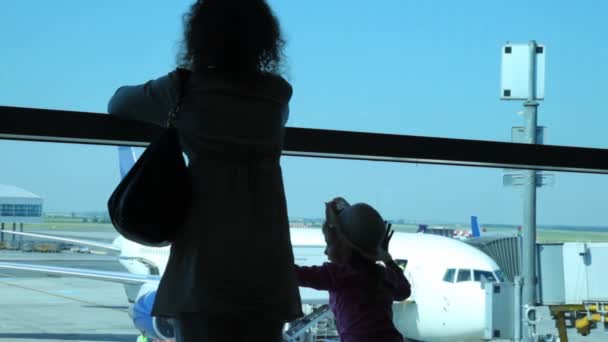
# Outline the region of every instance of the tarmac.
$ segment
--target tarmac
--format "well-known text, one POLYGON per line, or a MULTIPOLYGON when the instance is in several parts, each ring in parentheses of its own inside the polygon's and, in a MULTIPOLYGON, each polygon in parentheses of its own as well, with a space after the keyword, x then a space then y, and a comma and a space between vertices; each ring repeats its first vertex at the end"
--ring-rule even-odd
MULTIPOLYGON (((90 341, 135 342, 139 333, 133 326, 127 312, 128 304, 124 289, 121 284, 71 277, 44 276, 37 272, 0 269, 0 342, 21 342, 90 341)), ((98 270, 126 271, 117 261, 116 256, 100 254, 85 254, 65 252, 57 253, 46 253, 0 250, 0 261, 20 262, 52 266, 87 268, 98 270)), ((599 326, 587 336, 579 335, 574 328, 568 329, 569 342, 608 342, 608 332, 599 326)), ((548 308, 540 309, 540 321, 537 327, 539 333, 557 335, 554 321, 550 317, 548 308)), ((78 237, 101 240, 111 240, 111 235, 104 232, 98 235, 87 232, 78 237)))
MULTIPOLYGON (((32 272, 0 270, 0 341, 5 342, 106 341, 134 342, 139 335, 127 313, 128 304, 124 290, 120 284, 70 277, 62 278, 45 276, 32 272)), ((77 260, 87 257, 100 257, 95 255, 82 255, 10 252, 2 251, 0 255, 0 259, 14 261, 19 253, 28 258, 27 262, 34 261, 38 264, 53 265, 61 264, 68 267, 94 267, 98 269, 119 270, 123 267, 114 260, 77 260), (45 262, 43 258, 55 258, 45 262)))

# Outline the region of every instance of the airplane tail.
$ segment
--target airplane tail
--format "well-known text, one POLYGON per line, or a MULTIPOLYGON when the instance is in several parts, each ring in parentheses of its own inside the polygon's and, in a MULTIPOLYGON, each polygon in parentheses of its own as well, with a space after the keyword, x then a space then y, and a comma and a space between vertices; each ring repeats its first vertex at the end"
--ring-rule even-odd
POLYGON ((428 226, 429 225, 423 224, 419 224, 418 227, 417 233, 426 233, 428 226))
POLYGON ((124 146, 118 146, 119 158, 119 164, 121 179, 123 179, 135 163, 136 160, 135 153, 132 147, 124 146))
POLYGON ((481 235, 481 234, 478 222, 477 216, 471 216, 471 228, 472 236, 475 237, 480 237, 481 235))

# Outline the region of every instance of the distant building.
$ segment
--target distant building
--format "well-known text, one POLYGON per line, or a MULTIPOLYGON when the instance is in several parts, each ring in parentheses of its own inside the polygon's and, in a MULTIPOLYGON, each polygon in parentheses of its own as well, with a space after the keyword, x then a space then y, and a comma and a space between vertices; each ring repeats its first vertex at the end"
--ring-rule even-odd
POLYGON ((311 224, 303 222, 290 222, 289 225, 290 228, 308 228, 312 226, 311 224))
POLYGON ((0 223, 37 223, 42 221, 42 214, 43 198, 28 191, 15 186, 0 184, 0 223))

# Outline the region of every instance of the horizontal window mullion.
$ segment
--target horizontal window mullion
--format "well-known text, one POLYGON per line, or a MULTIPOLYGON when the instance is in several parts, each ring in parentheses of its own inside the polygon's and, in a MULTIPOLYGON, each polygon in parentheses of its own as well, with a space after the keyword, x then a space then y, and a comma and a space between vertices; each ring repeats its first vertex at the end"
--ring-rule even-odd
MULTIPOLYGON (((371 133, 287 127, 283 154, 288 156, 333 158, 429 164, 439 164, 490 167, 531 169, 594 173, 608 173, 608 149, 561 146, 517 144, 502 142, 371 133)), ((161 133, 161 127, 136 121, 124 120, 105 114, 0 106, 0 139, 105 145, 120 145, 145 146, 161 133)))

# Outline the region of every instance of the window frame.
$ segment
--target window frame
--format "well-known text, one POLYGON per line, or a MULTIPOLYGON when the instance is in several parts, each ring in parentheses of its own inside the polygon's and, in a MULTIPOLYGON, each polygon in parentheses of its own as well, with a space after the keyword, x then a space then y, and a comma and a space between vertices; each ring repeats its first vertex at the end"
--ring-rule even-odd
MULTIPOLYGON (((283 155, 296 156, 433 164, 562 171, 567 172, 594 173, 608 174, 608 149, 530 144, 416 136, 287 127, 283 155)), ((152 124, 122 119, 105 114, 17 107, 0 106, 0 115, 3 119, 3 123, 0 127, 0 139, 105 145, 146 146, 160 134, 162 128, 152 124)))

